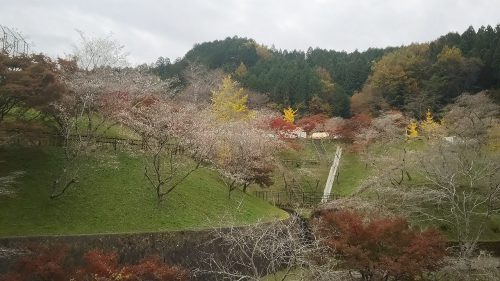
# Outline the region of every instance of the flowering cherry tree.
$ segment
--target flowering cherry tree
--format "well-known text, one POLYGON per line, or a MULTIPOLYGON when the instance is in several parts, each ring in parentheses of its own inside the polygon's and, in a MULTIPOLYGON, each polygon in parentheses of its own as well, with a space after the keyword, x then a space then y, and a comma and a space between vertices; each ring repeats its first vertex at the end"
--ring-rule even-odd
POLYGON ((213 149, 217 133, 209 114, 205 114, 193 105, 176 103, 153 96, 139 98, 133 106, 121 115, 120 120, 143 138, 143 150, 145 155, 144 174, 154 191, 159 201, 163 200, 167 195, 173 191, 189 176, 206 162, 213 149))
POLYGON ((245 192, 250 184, 257 184, 262 187, 269 187, 273 182, 271 177, 275 164, 275 154, 281 145, 281 141, 273 136, 270 131, 266 130, 262 120, 256 119, 251 120, 243 120, 234 122, 219 124, 218 136, 215 140, 215 146, 210 159, 215 168, 222 176, 228 188, 229 194, 234 190, 240 186, 245 192))

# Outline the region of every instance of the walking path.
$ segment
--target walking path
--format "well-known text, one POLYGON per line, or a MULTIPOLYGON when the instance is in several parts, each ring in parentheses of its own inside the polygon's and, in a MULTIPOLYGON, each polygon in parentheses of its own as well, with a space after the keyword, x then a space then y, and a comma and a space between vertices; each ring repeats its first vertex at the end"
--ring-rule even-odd
POLYGON ((337 147, 333 163, 330 169, 329 175, 326 183, 321 203, 323 203, 327 202, 332 190, 333 182, 334 182, 341 156, 342 152, 342 148, 338 145, 337 147))

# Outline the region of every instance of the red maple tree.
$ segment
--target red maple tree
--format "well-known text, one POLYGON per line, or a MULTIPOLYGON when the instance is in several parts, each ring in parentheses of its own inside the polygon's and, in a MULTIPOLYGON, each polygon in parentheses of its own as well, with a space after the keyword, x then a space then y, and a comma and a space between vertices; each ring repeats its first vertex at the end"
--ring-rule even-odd
POLYGON ((342 138, 347 140, 352 141, 356 135, 364 129, 370 126, 372 119, 370 115, 363 113, 359 113, 348 119, 339 127, 335 133, 342 138))
POLYGON ((326 245, 343 260, 344 266, 350 269, 356 269, 361 273, 363 280, 415 280, 416 276, 439 269, 446 254, 444 236, 432 228, 422 231, 411 229, 407 221, 403 218, 373 218, 368 220, 357 213, 348 211, 323 211, 313 220, 319 235, 325 238, 326 245))
POLYGON ((294 124, 286 121, 283 118, 279 117, 274 117, 276 118, 272 118, 269 122, 269 127, 274 130, 278 131, 293 131, 296 127, 294 124))
POLYGON ((317 114, 315 115, 309 116, 302 118, 301 119, 297 121, 297 125, 303 129, 307 134, 309 134, 314 130, 319 127, 323 125, 328 118, 329 117, 323 114, 317 114))

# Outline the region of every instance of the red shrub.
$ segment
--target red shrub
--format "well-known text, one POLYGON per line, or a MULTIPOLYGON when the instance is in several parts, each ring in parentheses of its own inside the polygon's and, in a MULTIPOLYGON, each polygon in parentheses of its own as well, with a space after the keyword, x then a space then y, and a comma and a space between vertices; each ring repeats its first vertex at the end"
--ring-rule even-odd
POLYGON ((55 247, 45 247, 38 246, 30 249, 31 254, 19 258, 14 267, 13 270, 4 275, 0 275, 0 281, 34 281, 100 280, 147 281, 183 281, 189 279, 189 272, 180 267, 169 266, 161 261, 159 257, 146 259, 135 265, 129 265, 125 266, 118 263, 118 256, 114 253, 105 253, 99 250, 92 250, 87 252, 83 257, 84 265, 80 269, 68 262, 67 248, 59 246, 55 247))
POLYGON ((364 113, 360 113, 355 115, 349 119, 343 124, 338 129, 335 133, 345 139, 352 141, 356 135, 357 133, 361 132, 361 130, 366 128, 370 126, 370 125, 372 121, 372 117, 364 113))
MULTIPOLYGON (((293 124, 286 121, 280 117, 272 118, 269 122, 269 128, 274 131, 278 138, 285 141, 288 141, 292 139, 296 138, 292 132, 298 128, 293 124)), ((293 146, 293 144, 291 143, 287 143, 291 146, 293 146)))
POLYGON ((326 115, 322 114, 318 114, 310 116, 309 116, 302 118, 298 120, 297 125, 303 129, 307 134, 309 134, 315 129, 322 126, 326 121, 328 118, 326 115))
POLYGON ((424 272, 433 271, 439 268, 445 255, 445 237, 435 230, 429 229, 422 232, 416 230, 412 230, 406 220, 402 218, 376 218, 365 222, 363 217, 357 213, 345 211, 324 211, 315 221, 319 234, 325 238, 325 243, 344 260, 346 267, 359 270, 366 280, 384 280, 383 276, 390 276, 397 280, 412 280, 416 276, 424 272))
POLYGON ((0 277, 0 280, 5 281, 26 281, 39 280, 62 281, 69 280, 74 274, 73 267, 69 266, 66 261, 67 257, 67 247, 60 247, 32 246, 28 248, 30 254, 20 257, 17 261, 12 271, 0 277))
POLYGON ((116 274, 120 272, 118 264, 118 258, 116 253, 103 253, 102 251, 93 249, 87 252, 83 257, 85 263, 85 267, 80 271, 81 274, 88 275, 95 275, 101 277, 109 278, 116 274))
POLYGON ((189 276, 187 271, 179 267, 172 266, 167 266, 160 258, 156 256, 143 260, 139 264, 125 267, 123 273, 127 280, 139 281, 143 280, 160 281, 179 281, 188 280, 189 276))
POLYGON ((274 130, 278 132, 284 132, 282 131, 288 132, 293 131, 296 127, 295 125, 286 121, 282 118, 281 117, 277 117, 272 119, 269 121, 269 127, 274 130))
POLYGON ((177 281, 188 280, 189 276, 187 271, 179 267, 171 267, 166 264, 158 257, 152 257, 141 261, 140 263, 133 265, 120 266, 118 263, 118 256, 114 253, 104 253, 98 250, 93 250, 88 252, 84 255, 85 265, 80 271, 80 275, 84 278, 90 276, 131 281, 177 281))

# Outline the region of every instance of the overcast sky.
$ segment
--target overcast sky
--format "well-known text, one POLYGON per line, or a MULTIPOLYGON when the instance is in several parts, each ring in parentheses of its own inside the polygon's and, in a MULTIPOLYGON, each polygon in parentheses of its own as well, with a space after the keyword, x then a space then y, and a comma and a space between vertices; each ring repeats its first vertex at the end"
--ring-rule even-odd
POLYGON ((295 49, 306 50, 308 46, 347 51, 364 50, 370 47, 397 46, 414 42, 428 42, 451 31, 463 32, 470 24, 477 29, 482 25, 496 25, 500 23, 500 0, 217 0, 79 0, 75 1, 69 0, 0 0, 0 24, 15 28, 28 37, 35 45, 35 50, 54 56, 70 53, 74 44, 78 42, 77 29, 96 36, 105 36, 111 32, 130 54, 129 59, 132 63, 153 62, 160 56, 172 58, 181 57, 195 44, 235 35, 252 38, 261 43, 281 49, 295 49))

